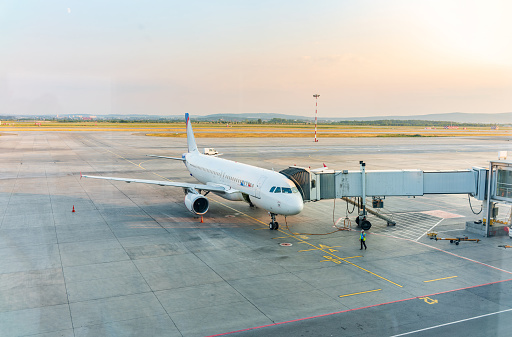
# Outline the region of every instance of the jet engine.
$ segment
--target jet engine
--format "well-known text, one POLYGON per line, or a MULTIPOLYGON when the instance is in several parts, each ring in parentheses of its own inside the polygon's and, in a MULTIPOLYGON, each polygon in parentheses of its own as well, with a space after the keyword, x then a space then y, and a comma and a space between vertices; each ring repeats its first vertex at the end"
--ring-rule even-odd
POLYGON ((208 210, 209 206, 209 202, 207 198, 200 194, 196 193, 187 193, 184 200, 185 204, 185 205, 189 211, 195 214, 200 215, 205 214, 208 210))

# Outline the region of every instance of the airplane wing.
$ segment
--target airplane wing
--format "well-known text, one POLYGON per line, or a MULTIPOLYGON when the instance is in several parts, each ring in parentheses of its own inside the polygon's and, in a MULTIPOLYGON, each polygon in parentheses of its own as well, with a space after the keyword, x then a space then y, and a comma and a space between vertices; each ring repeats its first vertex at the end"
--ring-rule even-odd
POLYGON ((153 184, 161 186, 170 186, 177 187, 188 188, 207 191, 218 192, 228 192, 229 187, 225 187, 221 185, 209 185, 189 183, 181 182, 161 181, 151 180, 137 179, 123 178, 109 177, 97 176, 81 175, 81 177, 99 179, 122 181, 129 183, 133 182, 138 183, 153 184))

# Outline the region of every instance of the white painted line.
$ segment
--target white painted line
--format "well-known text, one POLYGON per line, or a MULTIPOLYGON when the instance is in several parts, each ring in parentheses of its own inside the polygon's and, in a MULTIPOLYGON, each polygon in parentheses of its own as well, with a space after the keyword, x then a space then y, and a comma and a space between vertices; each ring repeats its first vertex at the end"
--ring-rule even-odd
POLYGON ((429 232, 433 230, 431 229, 433 229, 445 219, 442 219, 438 222, 428 230, 425 232, 419 237, 415 240, 413 241, 417 242, 418 240, 429 232))
POLYGON ((484 266, 492 268, 496 270, 510 274, 512 274, 512 271, 505 270, 488 264, 472 259, 444 250, 437 247, 426 244, 421 242, 417 242, 417 243, 434 249, 459 258, 472 262, 477 263, 484 266))
MULTIPOLYGON (((386 231, 389 232, 395 232, 402 233, 404 235, 414 235, 414 236, 418 235, 418 231, 411 230, 410 228, 404 228, 402 227, 397 229, 386 231)), ((422 230, 421 232, 423 232, 422 230)))
POLYGON ((456 257, 462 259, 488 267, 508 274, 512 274, 512 271, 510 271, 493 266, 482 262, 465 257, 448 251, 442 249, 422 242, 413 241, 412 239, 404 238, 393 235, 386 233, 372 233, 375 235, 386 237, 390 237, 401 240, 407 240, 424 246, 456 257))
POLYGON ((383 232, 388 233, 392 233, 395 235, 402 237, 407 238, 416 242, 418 235, 420 235, 420 237, 424 235, 424 233, 428 232, 427 228, 432 228, 430 223, 429 226, 430 227, 426 227, 416 228, 416 230, 409 228, 411 227, 404 228, 400 226, 400 227, 394 230, 388 230, 383 232))
POLYGON ((432 222, 425 223, 421 223, 416 221, 412 223, 408 222, 410 223, 397 222, 398 228, 396 227, 389 228, 389 230, 400 230, 400 228, 415 232, 418 232, 419 227, 420 228, 427 229, 431 227, 432 226, 432 222))
POLYGON ((426 331, 437 328, 450 325, 459 323, 476 319, 480 318, 494 315, 510 311, 512 311, 512 307, 511 309, 508 309, 492 313, 482 315, 469 318, 452 322, 434 326, 418 330, 408 332, 392 336, 390 337, 396 337, 408 335, 424 331, 426 331))
POLYGON ((455 231, 465 231, 465 228, 462 228, 460 229, 446 230, 442 231, 438 231, 438 233, 452 232, 455 231))

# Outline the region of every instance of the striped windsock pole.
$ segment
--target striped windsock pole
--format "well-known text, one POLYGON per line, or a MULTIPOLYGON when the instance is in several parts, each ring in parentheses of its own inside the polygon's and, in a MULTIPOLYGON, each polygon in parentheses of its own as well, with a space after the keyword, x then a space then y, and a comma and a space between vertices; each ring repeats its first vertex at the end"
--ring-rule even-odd
POLYGON ((318 101, 317 103, 318 97, 321 95, 317 94, 314 94, 313 96, 315 99, 315 131, 315 142, 318 142, 317 135, 317 111, 318 101))

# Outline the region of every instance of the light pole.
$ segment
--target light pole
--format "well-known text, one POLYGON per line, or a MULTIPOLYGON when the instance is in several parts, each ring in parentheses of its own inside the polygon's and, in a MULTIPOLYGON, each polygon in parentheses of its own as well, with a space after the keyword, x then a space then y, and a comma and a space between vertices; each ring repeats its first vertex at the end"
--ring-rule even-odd
POLYGON ((318 142, 317 135, 317 111, 318 101, 318 97, 320 97, 320 95, 318 94, 314 94, 313 96, 315 99, 315 107, 316 105, 315 112, 315 142, 318 142))

